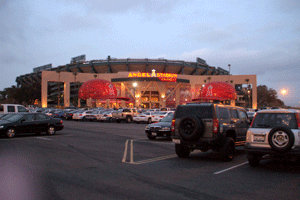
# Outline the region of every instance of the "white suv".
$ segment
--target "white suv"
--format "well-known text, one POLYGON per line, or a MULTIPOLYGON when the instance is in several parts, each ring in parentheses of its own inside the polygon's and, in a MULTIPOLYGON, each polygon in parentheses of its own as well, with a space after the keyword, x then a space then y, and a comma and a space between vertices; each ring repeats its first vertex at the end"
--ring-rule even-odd
POLYGON ((270 110, 266 110, 258 111, 255 116, 252 122, 250 127, 247 132, 245 148, 250 166, 258 166, 261 159, 264 155, 268 154, 272 156, 281 157, 300 157, 300 110, 282 109, 272 109, 270 110))

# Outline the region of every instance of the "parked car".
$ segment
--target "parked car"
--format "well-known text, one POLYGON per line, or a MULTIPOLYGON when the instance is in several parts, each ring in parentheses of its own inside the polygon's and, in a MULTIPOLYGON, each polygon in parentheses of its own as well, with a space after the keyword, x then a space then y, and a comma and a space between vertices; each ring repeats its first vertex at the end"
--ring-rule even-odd
POLYGON ((167 138, 171 137, 171 129, 172 121, 174 114, 175 113, 169 113, 168 115, 159 121, 160 122, 150 124, 145 127, 145 132, 147 136, 150 140, 154 140, 157 137, 167 137, 167 138))
POLYGON ((128 123, 132 122, 133 121, 133 117, 138 115, 139 114, 137 110, 134 108, 121 108, 123 109, 119 109, 118 112, 114 112, 113 111, 112 116, 117 123, 119 123, 123 120, 128 123))
POLYGON ((1 119, 0 122, 0 133, 1 135, 5 135, 6 137, 11 138, 18 134, 34 133, 38 135, 42 133, 42 132, 46 132, 49 135, 54 135, 56 131, 62 130, 64 128, 62 120, 49 117, 49 116, 43 113, 19 113, 15 114, 8 114, 1 119))
POLYGON ((65 110, 63 116, 62 114, 62 118, 68 120, 72 119, 74 113, 78 111, 76 110, 65 110))
POLYGON ((250 122, 245 109, 241 107, 225 105, 213 103, 202 103, 198 104, 190 104, 177 106, 172 123, 172 140, 175 145, 175 151, 178 156, 182 158, 188 157, 191 151, 198 149, 204 152, 211 150, 220 154, 221 158, 225 161, 229 161, 233 160, 235 153, 235 147, 244 145, 245 143, 247 130, 249 127, 250 122))
POLYGON ((286 158, 300 158, 300 110, 278 109, 270 109, 268 110, 264 110, 258 111, 256 115, 253 120, 251 125, 247 132, 247 137, 245 145, 245 148, 250 166, 254 167, 259 165, 259 163, 263 156, 267 154, 273 157, 286 158))
POLYGON ((173 111, 158 111, 160 112, 155 112, 153 113, 151 118, 152 120, 152 122, 158 122, 165 117, 170 113, 173 113, 173 111))
POLYGON ((112 113, 115 111, 113 110, 108 110, 104 112, 99 116, 98 120, 101 122, 113 122, 112 113))
POLYGON ((65 113, 61 110, 53 110, 51 111, 45 114, 47 114, 47 115, 52 117, 55 118, 62 118, 62 117, 64 114, 65 113))
POLYGON ((100 114, 104 112, 103 110, 94 110, 90 113, 87 113, 84 119, 86 121, 97 121, 98 117, 99 119, 100 114))
POLYGON ((253 119, 256 113, 257 112, 247 112, 248 118, 250 121, 251 123, 253 119))
POLYGON ((79 120, 84 121, 86 115, 91 113, 94 111, 88 110, 80 110, 74 113, 73 114, 72 119, 77 121, 79 120))
POLYGON ((149 124, 153 123, 152 122, 152 112, 144 112, 138 115, 133 117, 133 121, 136 123, 144 122, 145 124, 145 122, 149 124))

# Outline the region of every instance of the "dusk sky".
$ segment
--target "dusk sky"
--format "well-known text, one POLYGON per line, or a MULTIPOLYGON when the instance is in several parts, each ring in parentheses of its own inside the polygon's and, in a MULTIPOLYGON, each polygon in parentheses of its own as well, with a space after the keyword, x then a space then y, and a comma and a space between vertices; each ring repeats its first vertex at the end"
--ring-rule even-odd
POLYGON ((132 58, 164 58, 170 60, 196 61, 196 56, 204 59, 210 66, 219 67, 229 71, 228 64, 231 64, 231 74, 236 75, 257 74, 258 85, 265 85, 276 90, 280 99, 284 101, 286 105, 300 106, 300 0, 256 0, 248 1, 236 0, 222 1, 212 0, 208 1, 192 0, 64 0, 1 0, 0 7, 0 58, 1 74, 0 91, 15 84, 16 76, 33 73, 33 68, 52 63, 52 68, 70 63, 71 58, 84 54, 87 60, 106 59, 108 55, 112 57, 121 59, 132 58), (288 92, 284 98, 279 91, 285 88, 288 92))

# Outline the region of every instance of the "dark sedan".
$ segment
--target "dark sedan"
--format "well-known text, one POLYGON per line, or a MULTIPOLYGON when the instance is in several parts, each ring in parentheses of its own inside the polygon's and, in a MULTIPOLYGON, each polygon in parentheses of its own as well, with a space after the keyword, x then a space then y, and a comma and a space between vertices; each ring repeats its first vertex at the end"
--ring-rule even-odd
POLYGON ((169 113, 168 115, 159 121, 160 122, 150 124, 146 126, 145 131, 146 134, 149 139, 153 140, 157 137, 170 137, 171 135, 171 126, 174 113, 169 113))
POLYGON ((38 135, 42 133, 42 132, 46 132, 49 135, 54 135, 56 131, 62 130, 64 128, 63 123, 61 119, 58 119, 52 118, 43 113, 23 113, 21 114, 8 114, 1 119, 0 122, 0 134, 3 135, 8 136, 6 137, 11 138, 18 134, 34 133, 38 135))

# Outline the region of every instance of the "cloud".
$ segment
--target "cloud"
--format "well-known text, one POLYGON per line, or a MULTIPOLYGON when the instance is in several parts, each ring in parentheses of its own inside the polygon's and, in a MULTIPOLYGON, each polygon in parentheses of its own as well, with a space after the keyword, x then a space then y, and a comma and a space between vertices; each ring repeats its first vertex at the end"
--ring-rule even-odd
POLYGON ((293 12, 297 13, 299 16, 300 8, 300 1, 298 0, 277 0, 275 1, 274 2, 275 8, 280 11, 285 13, 289 13, 289 14, 293 12))
POLYGON ((153 12, 158 14, 161 13, 170 12, 171 9, 175 6, 177 1, 179 0, 154 0, 148 1, 150 0, 128 0, 124 1, 116 0, 91 0, 87 1, 75 0, 64 0, 68 3, 75 3, 73 2, 79 3, 86 7, 87 10, 99 13, 121 13, 129 11, 138 8, 142 8, 147 12, 153 12))

